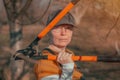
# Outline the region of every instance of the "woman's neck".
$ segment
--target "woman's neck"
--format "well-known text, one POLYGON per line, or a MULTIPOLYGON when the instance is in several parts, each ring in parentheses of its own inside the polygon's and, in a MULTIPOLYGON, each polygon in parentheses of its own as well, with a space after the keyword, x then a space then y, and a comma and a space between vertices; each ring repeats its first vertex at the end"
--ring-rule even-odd
POLYGON ((48 46, 49 48, 55 52, 60 53, 58 52, 65 51, 65 48, 67 47, 58 47, 52 44, 48 46))

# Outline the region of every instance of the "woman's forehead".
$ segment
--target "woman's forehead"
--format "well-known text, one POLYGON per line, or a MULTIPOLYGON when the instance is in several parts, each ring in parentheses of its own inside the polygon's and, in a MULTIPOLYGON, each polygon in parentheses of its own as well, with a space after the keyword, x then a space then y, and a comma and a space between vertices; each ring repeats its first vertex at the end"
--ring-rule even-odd
POLYGON ((55 26, 55 28, 60 27, 73 27, 73 25, 66 24, 63 24, 55 26))

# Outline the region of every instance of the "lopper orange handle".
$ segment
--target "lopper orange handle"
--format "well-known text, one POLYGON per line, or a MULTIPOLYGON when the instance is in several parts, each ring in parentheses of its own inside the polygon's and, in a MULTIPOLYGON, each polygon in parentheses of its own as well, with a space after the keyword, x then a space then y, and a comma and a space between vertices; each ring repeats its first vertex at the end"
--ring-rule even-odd
MULTIPOLYGON (((120 62, 120 56, 73 56, 71 57, 73 61, 77 61, 88 62, 120 62)), ((44 55, 46 56, 41 56, 41 58, 40 57, 37 59, 42 59, 52 60, 56 60, 57 58, 57 56, 51 55, 44 55), (43 58, 43 57, 44 57, 45 58, 43 58)))
MULTIPOLYGON (((91 61, 96 62, 97 60, 97 56, 72 56, 72 60, 75 61, 87 61, 87 62, 91 61)), ((50 60, 56 60, 57 57, 52 55, 50 55, 50 57, 49 55, 47 59, 50 60)))

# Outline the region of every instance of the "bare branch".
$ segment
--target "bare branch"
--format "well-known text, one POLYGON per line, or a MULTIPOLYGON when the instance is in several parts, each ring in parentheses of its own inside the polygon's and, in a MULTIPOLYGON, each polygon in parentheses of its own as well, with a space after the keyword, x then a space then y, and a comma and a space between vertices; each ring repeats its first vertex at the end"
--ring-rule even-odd
POLYGON ((74 11, 74 14, 76 19, 76 23, 77 25, 80 24, 82 18, 85 14, 89 7, 94 1, 95 0, 87 0, 87 2, 86 0, 84 4, 86 5, 81 5, 80 7, 76 7, 74 11), (81 7, 81 11, 79 10, 81 7), (79 11, 80 11, 80 12, 79 13, 79 11))
MULTIPOLYGON (((49 2, 45 10, 41 16, 38 16, 38 17, 34 17, 34 19, 32 19, 32 17, 30 17, 31 15, 28 14, 26 11, 28 9, 31 3, 30 3, 30 1, 28 0, 28 2, 26 2, 26 6, 24 6, 25 8, 21 9, 21 11, 17 14, 20 15, 17 17, 22 16, 22 17, 26 17, 28 22, 25 22, 23 21, 24 19, 22 20, 23 22, 22 23, 21 22, 17 24, 24 24, 24 25, 33 24, 39 21, 39 23, 41 22, 42 23, 42 20, 44 16, 45 16, 52 2, 52 0, 49 0, 49 2), (27 8, 25 9, 25 8, 27 8)), ((31 1, 32 2, 32 1, 31 1)))
POLYGON ((29 7, 32 2, 32 0, 27 0, 27 1, 24 7, 18 12, 18 16, 24 13, 29 7))
POLYGON ((107 39, 109 36, 111 32, 116 26, 118 22, 120 16, 120 12, 119 14, 113 25, 110 29, 106 35, 105 39, 107 39))

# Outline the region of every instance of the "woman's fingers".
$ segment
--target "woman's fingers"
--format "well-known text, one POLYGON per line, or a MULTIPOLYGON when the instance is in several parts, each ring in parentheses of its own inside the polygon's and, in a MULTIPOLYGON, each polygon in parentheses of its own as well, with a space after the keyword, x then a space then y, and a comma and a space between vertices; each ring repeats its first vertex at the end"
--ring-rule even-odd
POLYGON ((57 60, 61 60, 62 58, 63 52, 60 52, 58 55, 57 60))
POLYGON ((69 63, 73 62, 72 58, 71 60, 72 54, 67 53, 63 52, 60 52, 57 58, 57 61, 62 64, 69 63))

